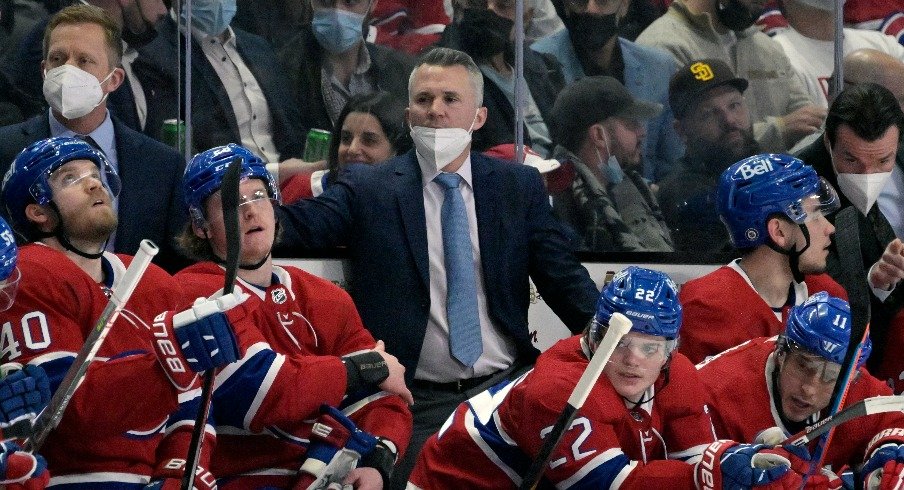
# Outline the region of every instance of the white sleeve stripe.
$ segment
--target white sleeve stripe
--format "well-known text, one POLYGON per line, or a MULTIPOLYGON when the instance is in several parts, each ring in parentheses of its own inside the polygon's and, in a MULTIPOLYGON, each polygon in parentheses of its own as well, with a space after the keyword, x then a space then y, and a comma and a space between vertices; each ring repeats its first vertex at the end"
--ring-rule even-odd
POLYGON ((610 486, 610 490, 616 490, 621 487, 621 486, 627 477, 636 467, 638 463, 637 461, 631 461, 629 464, 622 468, 622 469, 614 479, 610 486))
POLYGON ((350 405, 342 410, 343 414, 349 416, 356 412, 362 408, 367 404, 386 397, 391 396, 391 394, 385 391, 381 391, 376 393, 362 399, 350 405))
POLYGON ((57 351, 38 356, 29 361, 29 364, 40 365, 49 362, 55 361, 63 358, 70 357, 74 359, 76 356, 76 352, 61 351, 57 351))
POLYGON ((697 458, 701 457, 703 452, 710 443, 700 444, 701 445, 694 446, 685 450, 676 452, 668 453, 667 458, 670 459, 676 459, 681 460, 687 462, 691 462, 693 458, 697 458))
POLYGON ((270 391, 274 381, 278 375, 280 370, 284 364, 286 359, 284 355, 277 354, 274 359, 265 376, 260 387, 257 392, 253 401, 246 414, 243 422, 246 428, 250 428, 251 422, 254 418, 266 396, 270 391))
POLYGON ((253 344, 247 349, 244 357, 237 362, 229 364, 218 373, 214 385, 214 390, 218 389, 225 382, 258 353, 264 350, 270 349, 272 350, 269 344, 265 342, 259 342, 254 344, 253 344))
POLYGON ((431 24, 409 31, 410 33, 423 34, 438 34, 443 32, 446 26, 443 24, 431 24))
MULTIPOLYGON (((521 476, 513 469, 502 461, 496 453, 489 446, 483 439, 480 434, 474 423, 475 416, 472 410, 465 410, 464 421, 465 427, 470 437, 486 456, 490 460, 511 479, 515 486, 520 486, 522 482, 521 476)), ((450 418, 455 416, 454 412, 450 418)))
MULTIPOLYGON (((625 455, 620 448, 611 448, 598 455, 585 464, 575 473, 569 478, 558 483, 556 488, 569 488, 586 476, 590 472, 614 458, 625 455)), ((620 476, 624 470, 623 468, 619 473, 620 476)))
POLYGON ((194 399, 201 395, 201 388, 196 388, 191 390, 179 393, 177 397, 178 403, 181 404, 194 399))

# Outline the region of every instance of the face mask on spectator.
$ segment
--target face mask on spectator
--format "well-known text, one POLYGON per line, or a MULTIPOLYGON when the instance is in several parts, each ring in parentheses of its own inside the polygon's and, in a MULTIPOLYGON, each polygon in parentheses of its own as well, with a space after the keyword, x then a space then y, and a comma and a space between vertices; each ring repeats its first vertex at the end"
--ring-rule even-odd
POLYGON ((725 26, 734 31, 741 31, 746 29, 753 25, 759 15, 751 13, 747 6, 741 3, 740 0, 716 0, 716 12, 718 20, 725 26))
POLYGON ((455 128, 434 128, 418 126, 412 126, 410 133, 418 155, 434 166, 439 171, 460 155, 471 141, 472 132, 477 116, 476 112, 469 129, 455 128))
POLYGON ((495 12, 485 9, 473 9, 469 8, 464 10, 462 19, 460 23, 461 34, 460 38, 462 50, 477 60, 486 60, 499 53, 503 52, 508 44, 510 34, 514 25, 512 20, 499 16, 495 12))
POLYGON ((614 36, 618 34, 618 18, 617 13, 602 15, 583 13, 572 13, 563 20, 567 28, 574 47, 576 51, 595 52, 601 48, 614 36))
POLYGON ((78 118, 86 115, 106 99, 106 95, 100 85, 109 79, 113 72, 112 70, 104 80, 99 82, 95 76, 72 65, 64 64, 44 72, 43 93, 48 104, 65 118, 70 119, 78 118))
POLYGON ((891 175, 891 172, 883 172, 879 173, 862 174, 848 173, 837 173, 838 184, 841 191, 861 213, 865 216, 875 203, 881 192, 891 175))
POLYGON ((608 139, 603 139, 609 156, 607 161, 603 162, 597 146, 593 146, 598 158, 598 167, 608 181, 610 185, 616 185, 622 182, 624 176, 624 172, 618 160, 611 151, 608 144, 608 139))
POLYGON ((335 54, 341 53, 350 49, 363 39, 363 24, 365 19, 365 15, 338 9, 316 9, 313 14, 312 25, 314 35, 319 44, 328 51, 335 54))
MULTIPOLYGON (((193 0, 191 9, 192 21, 192 25, 200 31, 210 36, 216 36, 224 32, 230 24, 236 14, 237 8, 235 0, 193 0)), ((182 21, 186 20, 184 13, 182 21)))

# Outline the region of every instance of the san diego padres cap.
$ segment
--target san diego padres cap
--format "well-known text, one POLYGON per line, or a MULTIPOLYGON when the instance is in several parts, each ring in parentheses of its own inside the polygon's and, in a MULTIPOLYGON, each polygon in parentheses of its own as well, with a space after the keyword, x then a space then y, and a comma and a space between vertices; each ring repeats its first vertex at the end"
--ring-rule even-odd
POLYGON ((684 66, 671 78, 669 86, 669 104, 676 118, 683 119, 691 108, 701 97, 704 93, 715 88, 728 84, 733 86, 743 93, 748 86, 748 81, 742 78, 738 78, 726 63, 718 59, 703 59, 701 60, 693 61, 684 66))

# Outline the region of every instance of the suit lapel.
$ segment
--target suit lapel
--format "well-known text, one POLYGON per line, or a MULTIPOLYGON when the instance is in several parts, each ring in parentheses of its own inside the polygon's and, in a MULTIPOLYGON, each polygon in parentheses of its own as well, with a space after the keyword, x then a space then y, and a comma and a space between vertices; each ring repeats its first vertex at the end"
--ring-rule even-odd
POLYGON ((140 221, 133 218, 141 215, 140 204, 130 190, 139 189, 144 184, 141 180, 142 175, 136 167, 143 164, 142 151, 143 142, 138 138, 134 138, 126 126, 113 117, 115 143, 117 156, 118 172, 122 187, 122 191, 119 196, 118 212, 119 222, 117 228, 115 252, 134 254, 138 247, 138 244, 133 237, 141 237, 143 233, 138 229, 140 221))
POLYGON ((429 289, 429 270, 428 249, 422 180, 415 154, 413 150, 403 156, 397 163, 395 173, 396 178, 395 189, 396 197, 408 244, 424 286, 429 289))
POLYGON ((495 283, 494 267, 500 254, 498 239, 505 234, 500 222, 501 217, 497 209, 498 204, 503 197, 500 193, 500 184, 491 163, 480 154, 471 152, 471 158, 476 217, 478 229, 478 238, 485 286, 488 290, 490 285, 495 283))

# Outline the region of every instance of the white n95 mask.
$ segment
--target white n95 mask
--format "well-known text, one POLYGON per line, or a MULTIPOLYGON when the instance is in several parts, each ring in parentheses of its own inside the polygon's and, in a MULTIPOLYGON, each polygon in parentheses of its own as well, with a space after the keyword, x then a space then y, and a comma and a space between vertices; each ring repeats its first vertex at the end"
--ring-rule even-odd
POLYGON ((70 119, 78 118, 86 115, 106 99, 106 95, 101 88, 101 84, 107 81, 114 71, 111 71, 104 80, 99 82, 95 76, 72 65, 66 64, 45 71, 45 76, 43 84, 43 93, 48 104, 65 118, 70 119))
POLYGON ((865 216, 873 206, 891 175, 891 172, 883 172, 879 173, 864 174, 846 173, 838 173, 837 178, 839 187, 841 191, 861 213, 865 216))
POLYGON ((410 133, 417 153, 420 157, 440 171, 461 154, 470 143, 473 127, 476 121, 477 112, 468 130, 460 128, 434 128, 418 126, 412 126, 410 133))

